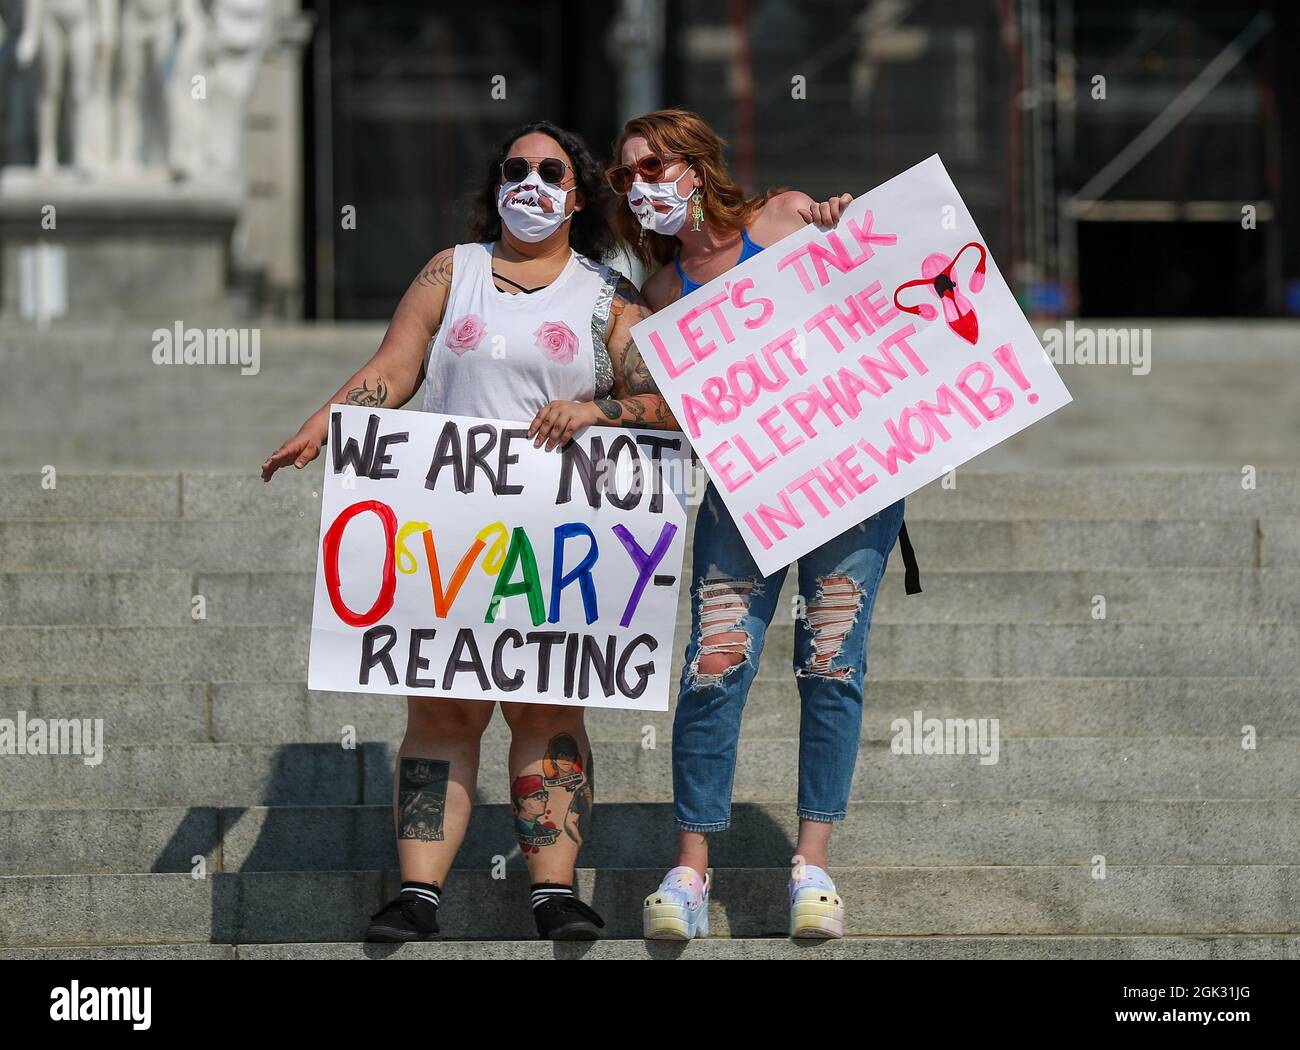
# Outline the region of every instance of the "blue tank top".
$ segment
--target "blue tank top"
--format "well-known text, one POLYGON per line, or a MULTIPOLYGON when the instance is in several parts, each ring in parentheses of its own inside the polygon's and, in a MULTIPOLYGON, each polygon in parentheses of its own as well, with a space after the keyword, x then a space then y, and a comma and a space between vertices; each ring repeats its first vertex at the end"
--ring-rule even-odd
MULTIPOLYGON (((742 263, 763 250, 763 246, 757 244, 749 238, 748 232, 742 230, 742 250, 736 264, 742 263)), ((688 277, 681 267, 679 257, 675 257, 674 263, 682 285, 682 296, 689 294, 702 286, 688 277)))

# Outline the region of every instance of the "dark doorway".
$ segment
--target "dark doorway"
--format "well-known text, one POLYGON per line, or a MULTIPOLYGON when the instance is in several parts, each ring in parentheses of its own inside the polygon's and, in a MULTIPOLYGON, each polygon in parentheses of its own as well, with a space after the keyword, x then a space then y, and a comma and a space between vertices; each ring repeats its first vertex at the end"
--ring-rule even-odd
POLYGON ((307 196, 308 316, 343 319, 386 319, 419 267, 438 251, 466 238, 467 196, 480 174, 484 159, 511 128, 530 119, 547 118, 581 133, 602 157, 614 135, 614 82, 603 41, 612 5, 575 4, 549 0, 527 5, 369 1, 363 4, 316 0, 306 4, 318 19, 306 69, 308 149, 307 196), (355 228, 344 228, 344 208, 355 208, 355 228))

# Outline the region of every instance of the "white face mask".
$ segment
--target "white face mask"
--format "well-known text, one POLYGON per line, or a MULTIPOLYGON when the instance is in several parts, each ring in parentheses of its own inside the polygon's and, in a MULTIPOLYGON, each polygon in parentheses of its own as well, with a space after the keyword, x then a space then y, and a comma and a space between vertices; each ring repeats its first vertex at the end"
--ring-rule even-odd
POLYGON ((573 188, 562 190, 543 181, 535 170, 522 181, 502 184, 498 197, 498 211, 510 232, 523 241, 531 243, 542 241, 553 233, 570 215, 565 213, 567 195, 573 188), (544 196, 553 206, 550 211, 544 210, 541 203, 544 196), (517 191, 509 202, 505 199, 511 191, 517 191))
POLYGON ((692 170, 689 168, 673 181, 656 183, 633 182, 631 189, 627 195, 628 205, 644 229, 667 236, 673 236, 680 230, 685 221, 689 197, 682 197, 676 186, 692 170), (656 202, 669 204, 669 211, 661 212, 653 207, 656 202), (633 200, 639 200, 640 204, 634 205, 633 200))

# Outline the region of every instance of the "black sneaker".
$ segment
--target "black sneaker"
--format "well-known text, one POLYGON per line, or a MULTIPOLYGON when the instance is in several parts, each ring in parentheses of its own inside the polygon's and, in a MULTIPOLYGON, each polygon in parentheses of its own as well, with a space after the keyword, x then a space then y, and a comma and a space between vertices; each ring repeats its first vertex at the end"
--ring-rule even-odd
POLYGON ((434 939, 439 932, 437 920, 437 906, 412 894, 401 894, 372 915, 365 939, 369 942, 404 942, 434 939))
POLYGON ((540 938, 558 941, 579 940, 593 940, 599 938, 597 927, 604 928, 605 922, 590 906, 573 896, 553 896, 534 908, 534 915, 540 938))

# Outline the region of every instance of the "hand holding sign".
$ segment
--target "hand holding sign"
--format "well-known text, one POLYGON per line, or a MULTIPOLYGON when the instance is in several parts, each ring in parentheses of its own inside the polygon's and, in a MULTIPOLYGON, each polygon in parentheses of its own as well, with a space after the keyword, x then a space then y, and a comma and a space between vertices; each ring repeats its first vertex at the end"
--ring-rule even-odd
POLYGON ((774 571, 1069 402, 1070 397, 1007 286, 937 155, 852 202, 834 231, 807 226, 637 325, 632 332, 648 366, 734 517, 762 573, 774 571))
POLYGON ((666 711, 674 664, 673 641, 686 519, 684 488, 689 461, 679 434, 589 427, 557 453, 534 448, 526 424, 350 406, 332 406, 324 488, 308 682, 310 688, 666 711))

